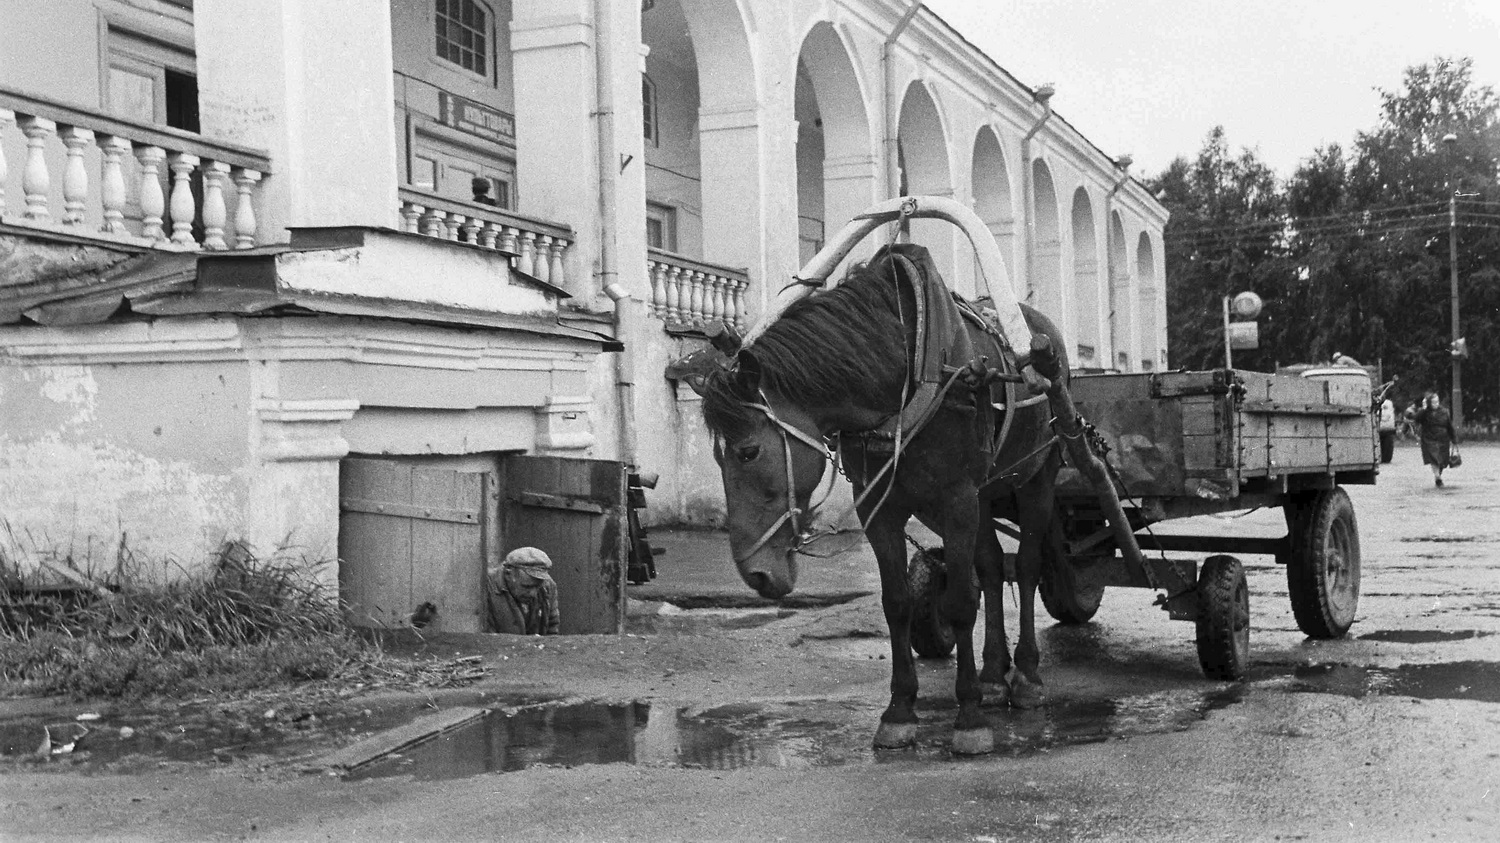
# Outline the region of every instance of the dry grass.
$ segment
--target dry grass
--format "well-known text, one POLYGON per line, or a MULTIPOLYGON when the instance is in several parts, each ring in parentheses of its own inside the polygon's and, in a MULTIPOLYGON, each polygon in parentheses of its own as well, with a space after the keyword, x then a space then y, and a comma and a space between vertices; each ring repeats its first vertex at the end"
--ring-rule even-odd
POLYGON ((318 566, 283 553, 262 560, 236 546, 219 555, 209 574, 162 585, 131 584, 129 576, 113 576, 106 589, 31 599, 23 606, 0 595, 0 694, 66 694, 77 698, 221 695, 318 680, 368 682, 374 676, 385 677, 390 684, 452 684, 456 673, 468 682, 483 676, 484 668, 466 664, 462 671, 445 671, 428 662, 394 659, 347 628, 340 607, 316 575, 318 566))

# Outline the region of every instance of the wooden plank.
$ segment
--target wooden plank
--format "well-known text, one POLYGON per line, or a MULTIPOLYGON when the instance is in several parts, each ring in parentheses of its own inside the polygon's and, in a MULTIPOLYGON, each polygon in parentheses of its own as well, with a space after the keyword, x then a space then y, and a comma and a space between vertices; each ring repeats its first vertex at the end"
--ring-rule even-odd
MULTIPOLYGON (((400 625, 411 612, 411 569, 412 535, 409 520, 359 512, 345 512, 340 515, 339 544, 341 597, 347 603, 350 621, 356 625, 382 627, 400 625)), ((341 463, 340 482, 341 496, 409 504, 411 497, 411 472, 409 467, 384 459, 348 458, 341 463)))
POLYGON ((421 717, 409 723, 378 733, 371 737, 323 756, 313 766, 347 771, 360 767, 474 721, 489 714, 489 709, 458 707, 421 717))
POLYGON ((515 494, 514 500, 524 506, 565 510, 595 514, 602 514, 606 511, 606 507, 596 501, 530 491, 520 491, 515 494))
POLYGON ((1240 407, 1241 412, 1256 414, 1279 414, 1313 416, 1358 416, 1368 412, 1358 407, 1329 403, 1297 403, 1255 400, 1243 402, 1240 407))
POLYGON ((1187 471, 1225 467, 1221 460, 1220 447, 1223 437, 1215 435, 1185 435, 1182 440, 1183 444, 1183 467, 1187 471))

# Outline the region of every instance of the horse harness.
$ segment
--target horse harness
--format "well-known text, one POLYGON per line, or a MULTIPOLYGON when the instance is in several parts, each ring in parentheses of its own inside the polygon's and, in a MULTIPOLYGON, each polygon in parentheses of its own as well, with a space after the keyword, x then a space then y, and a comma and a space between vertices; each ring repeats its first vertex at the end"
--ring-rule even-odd
MULTIPOLYGON (((902 246, 891 245, 877 253, 875 260, 884 258, 905 271, 897 274, 898 286, 901 278, 922 279, 925 283, 910 283, 916 304, 915 351, 908 365, 916 372, 915 390, 910 392, 913 379, 908 375, 903 386, 902 408, 871 431, 836 431, 820 440, 779 418, 762 391, 760 403, 745 402, 746 407, 763 413, 781 434, 786 469, 787 509, 736 562, 743 562, 762 548, 790 520, 794 537, 791 549, 795 553, 825 535, 804 531, 800 522, 803 511, 797 506, 792 461, 792 439, 802 442, 839 469, 837 447, 826 440, 851 436, 861 439, 866 450, 891 451, 892 456, 866 484, 864 489, 834 523, 841 522, 861 505, 888 471, 893 473, 907 444, 932 420, 955 382, 972 366, 982 367, 987 358, 978 355, 963 321, 971 321, 993 340, 1000 354, 1007 407, 1013 410, 1045 398, 1016 402, 1014 381, 1019 362, 991 312, 984 313, 951 292, 939 281, 937 271, 925 249, 917 252, 915 261, 902 246), (950 366, 950 361, 961 361, 970 365, 950 366)), ((989 455, 998 454, 1011 427, 1014 413, 1008 412, 990 444, 989 455)), ((1017 462, 1017 466, 1056 443, 1054 438, 1017 462)), ((878 511, 894 486, 891 482, 874 508, 878 511)))

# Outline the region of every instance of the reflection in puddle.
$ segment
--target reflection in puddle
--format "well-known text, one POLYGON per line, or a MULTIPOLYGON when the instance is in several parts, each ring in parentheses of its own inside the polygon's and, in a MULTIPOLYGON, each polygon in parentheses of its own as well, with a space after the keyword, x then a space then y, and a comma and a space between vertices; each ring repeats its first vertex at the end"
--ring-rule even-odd
POLYGON ((1446 663, 1402 666, 1388 669, 1332 664, 1298 667, 1294 673, 1297 683, 1294 690, 1317 693, 1330 693, 1359 698, 1374 695, 1397 695, 1428 699, 1444 699, 1486 702, 1500 702, 1500 664, 1489 662, 1465 661, 1446 663))
MULTIPOLYGON (((654 708, 645 703, 585 703, 496 712, 478 722, 353 771, 347 778, 356 779, 409 775, 418 779, 447 779, 533 767, 615 763, 721 770, 755 767, 806 768, 912 760, 947 761, 953 710, 935 710, 924 702, 916 747, 911 750, 876 753, 868 743, 880 709, 860 702, 817 700, 768 704, 735 704, 708 710, 654 708)), ((1035 711, 994 710, 989 714, 996 733, 997 753, 1025 756, 1063 746, 1183 730, 1202 720, 1207 712, 1239 701, 1240 689, 1206 693, 1180 691, 1101 701, 1061 701, 1035 711)))

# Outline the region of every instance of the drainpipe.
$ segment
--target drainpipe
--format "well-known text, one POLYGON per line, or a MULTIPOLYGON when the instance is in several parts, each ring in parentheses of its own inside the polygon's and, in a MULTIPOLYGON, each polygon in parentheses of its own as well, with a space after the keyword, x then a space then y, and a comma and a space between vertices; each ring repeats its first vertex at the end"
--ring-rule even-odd
POLYGON ((1110 351, 1117 361, 1119 353, 1117 319, 1115 303, 1114 266, 1115 250, 1111 247, 1114 228, 1112 221, 1113 200, 1118 191, 1131 180, 1128 170, 1134 159, 1128 154, 1122 154, 1112 162, 1120 171, 1120 178, 1108 193, 1105 202, 1106 236, 1106 281, 1108 288, 1110 307, 1109 315, 1110 351))
POLYGON ((1030 144, 1031 140, 1049 120, 1053 113, 1050 101, 1056 90, 1051 83, 1044 83, 1037 88, 1032 97, 1043 105, 1043 113, 1023 137, 1021 143, 1021 160, 1023 171, 1023 199, 1025 203, 1027 226, 1025 241, 1026 290, 1025 299, 1030 304, 1035 292, 1033 274, 1035 257, 1036 213, 1034 179, 1030 144))
POLYGON ((615 353, 614 368, 619 409, 617 416, 619 458, 631 471, 636 469, 637 447, 633 396, 634 376, 633 350, 628 346, 636 337, 635 300, 627 287, 620 283, 616 257, 619 220, 616 205, 617 182, 620 170, 615 167, 618 155, 614 137, 615 125, 615 106, 611 48, 614 44, 611 16, 612 3, 594 3, 594 51, 596 67, 596 118, 600 216, 598 249, 599 281, 602 290, 614 303, 613 326, 616 340, 627 344, 626 349, 615 353))
POLYGON ((884 119, 885 129, 883 141, 883 151, 887 199, 899 196, 900 185, 897 148, 898 141, 899 103, 896 99, 895 84, 894 47, 899 37, 924 4, 917 0, 904 13, 882 45, 881 58, 884 101, 884 119))

